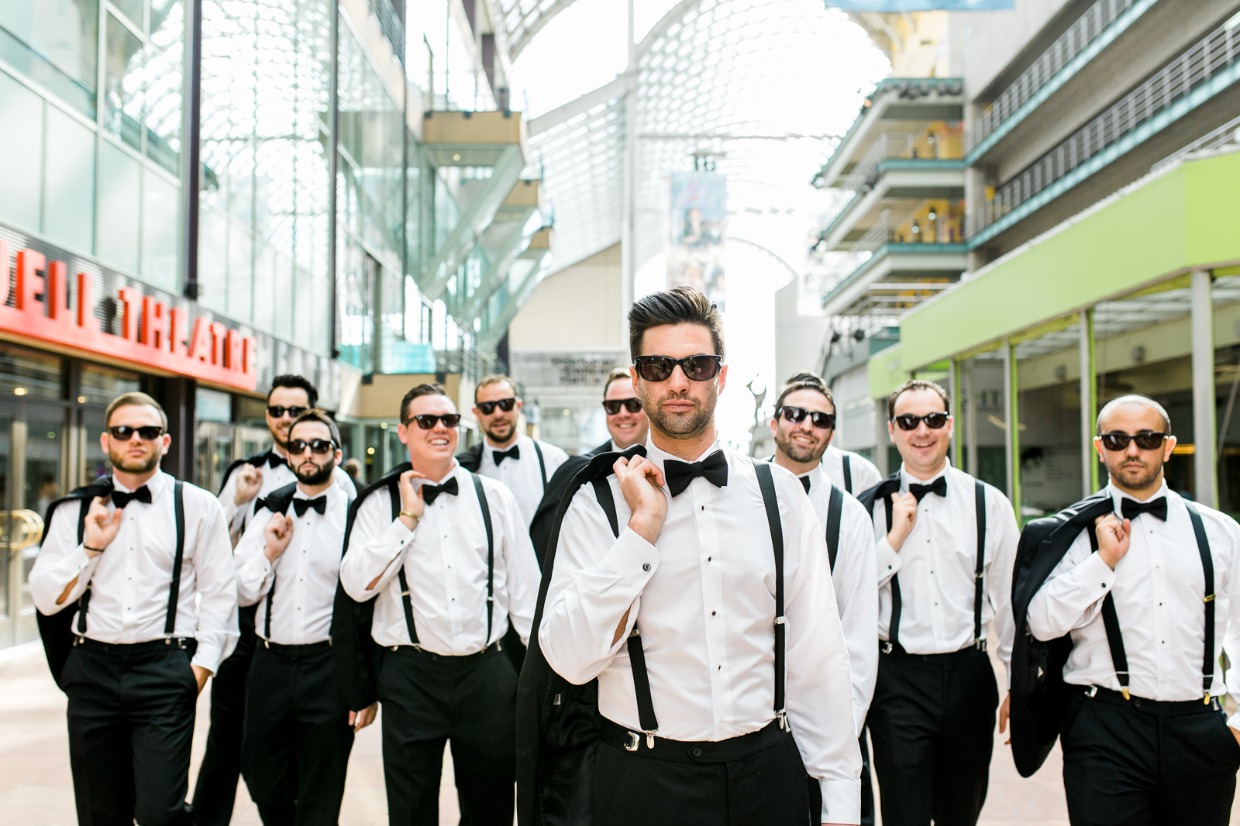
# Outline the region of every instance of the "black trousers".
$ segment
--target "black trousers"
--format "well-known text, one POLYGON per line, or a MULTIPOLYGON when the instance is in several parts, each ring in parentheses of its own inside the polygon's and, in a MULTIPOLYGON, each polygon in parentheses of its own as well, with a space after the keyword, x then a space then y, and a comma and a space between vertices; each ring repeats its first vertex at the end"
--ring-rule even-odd
POLYGON ((254 628, 257 605, 239 608, 240 635, 234 652, 223 662, 211 682, 210 728, 205 751, 195 786, 192 813, 195 826, 228 826, 232 816, 240 773, 247 675, 254 652, 256 639, 254 628))
POLYGON ((487 826, 513 823, 515 804, 515 710, 516 676, 510 660, 497 648, 468 657, 444 657, 403 647, 395 651, 383 649, 377 693, 382 706, 381 720, 383 760, 390 826, 435 826, 438 822, 438 802, 445 742, 451 746, 463 826, 487 826))
POLYGON ((626 732, 609 721, 603 721, 592 789, 593 826, 756 826, 804 826, 819 823, 820 803, 811 812, 811 795, 803 762, 792 736, 773 723, 763 730, 725 741, 696 743, 659 740, 648 750, 643 736, 634 751, 625 750, 626 732))
POLYGON ((975 826, 987 794, 989 765, 992 753, 998 692, 993 668, 985 652, 971 648, 954 653, 923 656, 895 652, 880 655, 875 693, 867 719, 884 826, 929 826, 932 820, 938 826, 975 826))
POLYGON ((194 640, 169 645, 162 641, 132 645, 105 645, 86 640, 71 651, 63 672, 63 685, 68 698, 68 725, 71 765, 79 823, 88 826, 132 826, 135 819, 144 826, 184 826, 190 822, 185 803, 198 684, 190 666, 194 640))
POLYGON ((1072 698, 1062 735, 1064 781, 1070 821, 1075 826, 1136 826, 1192 824, 1196 826, 1227 825, 1240 766, 1240 750, 1216 701, 1207 706, 1200 700, 1181 703, 1160 703, 1134 697, 1126 701, 1119 694, 1099 688, 1092 698, 1083 693, 1072 698))
POLYGON ((332 650, 327 643, 304 646, 266 646, 260 641, 249 670, 241 766, 246 783, 265 826, 333 826, 338 823, 354 731, 348 724, 348 710, 337 678, 332 650))

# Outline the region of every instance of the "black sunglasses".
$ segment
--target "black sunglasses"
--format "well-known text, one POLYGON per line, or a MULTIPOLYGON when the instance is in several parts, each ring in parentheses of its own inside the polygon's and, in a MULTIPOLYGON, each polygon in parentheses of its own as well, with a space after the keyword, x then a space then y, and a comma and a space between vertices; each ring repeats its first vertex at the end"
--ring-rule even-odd
POLYGON ((676 366, 680 366, 687 379, 694 381, 708 381, 718 375, 722 364, 722 356, 716 355, 701 354, 679 359, 656 355, 635 357, 635 365, 639 378, 649 382, 662 382, 671 376, 676 366))
POLYGON ((292 456, 297 456, 302 454, 308 446, 312 453, 318 455, 324 455, 329 453, 335 449, 336 445, 334 441, 326 439, 317 438, 312 440, 295 439, 289 440, 287 444, 287 453, 292 456))
POLYGON ((792 423, 800 423, 808 416, 813 426, 822 429, 834 429, 836 420, 835 414, 808 410, 793 406, 783 406, 776 411, 776 416, 782 415, 785 420, 792 423))
POLYGON ((1134 434, 1130 434, 1118 431, 1100 434, 1099 438, 1104 447, 1110 451, 1121 451, 1126 449, 1130 442, 1135 442, 1138 447, 1143 450, 1154 450, 1160 448, 1165 440, 1170 434, 1159 432, 1144 430, 1134 434))
MULTIPOLYGON (((515 397, 511 397, 503 399, 477 403, 477 407, 481 413, 488 416, 492 414, 496 407, 505 412, 509 412, 513 410, 517 401, 515 397)), ((448 426, 456 426, 454 424, 448 426)))
POLYGON ((290 406, 270 405, 266 407, 267 414, 276 419, 283 417, 286 413, 291 418, 296 418, 306 412, 308 408, 303 406, 290 406))
POLYGON ((947 412, 934 412, 920 416, 912 414, 904 414, 893 417, 892 421, 903 431, 914 431, 918 426, 923 421, 929 429, 940 429, 946 425, 950 417, 947 412))
POLYGON ((618 415, 622 406, 628 413, 635 414, 641 410, 641 404, 639 399, 633 397, 631 398, 616 400, 605 400, 602 403, 608 415, 618 415))
POLYGON ((160 426, 140 426, 138 427, 121 425, 123 426, 110 426, 107 429, 112 438, 122 441, 129 441, 135 433, 144 441, 152 441, 161 436, 164 432, 164 428, 160 426))
POLYGON ((406 426, 411 422, 416 422, 419 428, 425 430, 429 430, 434 428, 438 422, 442 421, 446 428, 452 428, 457 427, 461 419, 461 415, 457 413, 439 415, 425 414, 414 416, 404 422, 406 426))

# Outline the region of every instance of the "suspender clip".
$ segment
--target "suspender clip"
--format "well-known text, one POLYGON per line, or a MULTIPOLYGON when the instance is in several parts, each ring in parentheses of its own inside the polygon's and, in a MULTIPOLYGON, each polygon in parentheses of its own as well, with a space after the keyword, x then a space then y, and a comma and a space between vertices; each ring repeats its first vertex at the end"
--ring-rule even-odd
POLYGON ((640 631, 638 627, 634 625, 628 637, 640 637, 640 631))
POLYGON ((1129 689, 1126 685, 1121 688, 1121 693, 1123 697, 1126 701, 1130 700, 1130 694, 1129 689))
POLYGON ((654 747, 655 736, 658 730, 657 728, 652 730, 647 730, 644 732, 646 736, 646 744, 647 748, 652 750, 654 747))
POLYGON ((777 625, 782 625, 786 624, 786 617, 782 616, 777 616, 773 622, 777 625))
POLYGON ((976 640, 973 647, 979 651, 983 652, 987 651, 988 647, 988 642, 986 638, 981 638, 976 640))
POLYGON ((1215 594, 1209 594, 1204 597, 1203 602, 1208 603, 1214 601, 1215 597, 1215 594))
POLYGON ((1092 698, 1096 696, 1098 689, 1098 685, 1091 685, 1085 692, 1086 696, 1092 698))
POLYGON ((628 739, 623 746, 626 751, 635 752, 638 750, 640 743, 640 737, 636 732, 628 731, 628 739))
POLYGON ((789 726, 786 715, 786 711, 781 709, 776 714, 780 730, 789 731, 789 726))
POLYGON ((880 641, 880 649, 881 653, 886 654, 891 654, 894 649, 893 643, 889 641, 880 641))
POLYGON ((1211 696, 1209 692, 1205 692, 1204 697, 1203 703, 1208 706, 1210 705, 1211 701, 1211 696))

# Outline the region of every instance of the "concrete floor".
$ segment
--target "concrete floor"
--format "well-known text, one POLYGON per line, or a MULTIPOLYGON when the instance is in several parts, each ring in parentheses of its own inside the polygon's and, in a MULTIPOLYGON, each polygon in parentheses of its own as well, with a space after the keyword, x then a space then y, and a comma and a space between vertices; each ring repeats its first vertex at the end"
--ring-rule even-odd
MULTIPOLYGON (((67 826, 75 821, 65 726, 65 700, 48 675, 41 649, 35 643, 0 652, 0 826, 67 826)), ((1031 779, 1020 779, 1001 740, 997 740, 988 798, 981 822, 987 826, 1068 826, 1063 796, 1058 749, 1053 752, 1045 767, 1031 779)), ((379 726, 375 724, 359 734, 352 753, 348 784, 340 822, 345 826, 381 826, 386 822, 379 726)), ((454 825, 459 817, 451 778, 450 757, 445 755, 446 768, 441 803, 441 822, 454 825)), ((233 823, 239 826, 256 826, 261 823, 244 787, 240 789, 233 823)), ((205 692, 199 703, 199 725, 196 730, 191 778, 196 771, 205 743, 208 696, 205 692)), ((1233 822, 1240 823, 1240 804, 1234 808, 1233 822)))

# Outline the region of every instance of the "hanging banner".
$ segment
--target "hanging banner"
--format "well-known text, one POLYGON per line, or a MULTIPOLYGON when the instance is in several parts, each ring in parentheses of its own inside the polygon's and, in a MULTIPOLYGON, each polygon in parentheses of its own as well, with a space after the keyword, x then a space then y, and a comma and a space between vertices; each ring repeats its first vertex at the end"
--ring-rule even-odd
POLYGON ((825 0, 825 5, 829 8, 837 8, 847 12, 902 12, 925 11, 972 11, 1006 9, 1013 9, 1013 0, 825 0))
POLYGON ((687 285, 701 290, 723 311, 724 307, 725 284, 724 259, 724 241, 727 213, 727 183, 725 175, 707 172, 673 173, 670 178, 670 233, 667 259, 668 265, 668 286, 687 285))

